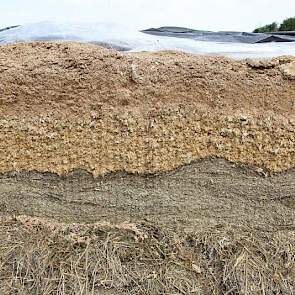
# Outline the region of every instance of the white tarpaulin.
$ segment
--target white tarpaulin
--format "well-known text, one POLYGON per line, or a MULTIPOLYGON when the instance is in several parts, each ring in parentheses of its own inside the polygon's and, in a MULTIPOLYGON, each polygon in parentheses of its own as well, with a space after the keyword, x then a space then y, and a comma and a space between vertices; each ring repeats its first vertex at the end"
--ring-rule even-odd
POLYGON ((242 58, 251 57, 255 58, 272 57, 283 55, 295 55, 295 42, 251 44, 222 42, 212 42, 181 38, 151 35, 127 28, 118 24, 106 23, 63 23, 42 22, 40 23, 30 24, 6 30, 0 32, 0 44, 6 44, 20 42, 27 42, 39 40, 50 40, 91 42, 121 50, 130 51, 146 51, 169 50, 181 50, 187 52, 199 54, 218 55, 222 55, 237 58, 242 58))

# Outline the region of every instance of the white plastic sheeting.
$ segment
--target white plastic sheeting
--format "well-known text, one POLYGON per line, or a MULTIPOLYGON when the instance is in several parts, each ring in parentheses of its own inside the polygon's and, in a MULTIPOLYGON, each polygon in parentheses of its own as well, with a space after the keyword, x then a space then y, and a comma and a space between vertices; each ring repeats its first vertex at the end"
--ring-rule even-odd
POLYGON ((273 57, 283 55, 295 55, 295 42, 285 43, 273 43, 253 44, 233 43, 211 42, 199 41, 181 38, 148 35, 138 31, 127 28, 121 25, 109 23, 64 23, 42 22, 40 23, 30 24, 0 32, 0 44, 6 44, 20 42, 27 42, 39 40, 51 40, 88 42, 92 42, 127 51, 147 51, 170 50, 180 50, 191 53, 213 55, 222 55, 237 58, 245 58, 249 57, 256 58, 273 57))

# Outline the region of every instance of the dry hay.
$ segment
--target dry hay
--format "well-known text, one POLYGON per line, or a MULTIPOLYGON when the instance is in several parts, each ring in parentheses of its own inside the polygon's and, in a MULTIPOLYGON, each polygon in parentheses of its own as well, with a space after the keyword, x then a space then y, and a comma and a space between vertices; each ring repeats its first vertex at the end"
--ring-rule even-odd
POLYGON ((156 294, 293 294, 295 286, 295 240, 294 229, 272 232, 247 232, 240 228, 206 228, 202 231, 188 234, 177 234, 147 223, 136 224, 93 224, 89 225, 73 224, 55 224, 45 220, 21 216, 1 219, 0 235, 1 239, 0 252, 0 277, 1 283, 0 290, 1 294, 156 294))

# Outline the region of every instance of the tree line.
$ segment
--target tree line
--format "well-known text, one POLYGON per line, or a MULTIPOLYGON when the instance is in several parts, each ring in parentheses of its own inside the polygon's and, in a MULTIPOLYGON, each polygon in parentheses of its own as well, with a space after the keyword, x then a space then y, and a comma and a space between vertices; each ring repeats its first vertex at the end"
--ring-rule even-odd
POLYGON ((257 33, 274 32, 285 31, 295 31, 295 17, 285 19, 281 24, 279 24, 276 22, 271 23, 261 27, 257 28, 252 32, 257 33))

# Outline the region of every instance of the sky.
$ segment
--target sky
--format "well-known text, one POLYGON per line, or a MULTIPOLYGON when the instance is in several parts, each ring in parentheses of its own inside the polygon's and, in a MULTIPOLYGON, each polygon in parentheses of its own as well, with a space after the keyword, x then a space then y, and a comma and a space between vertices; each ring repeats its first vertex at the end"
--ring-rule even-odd
POLYGON ((295 16, 295 0, 185 0, 0 0, 0 27, 45 21, 70 22, 112 22, 138 29, 144 29, 152 27, 157 27, 169 25, 216 31, 222 30, 239 31, 251 31, 258 26, 264 25, 275 21, 280 22, 285 18, 295 16))

